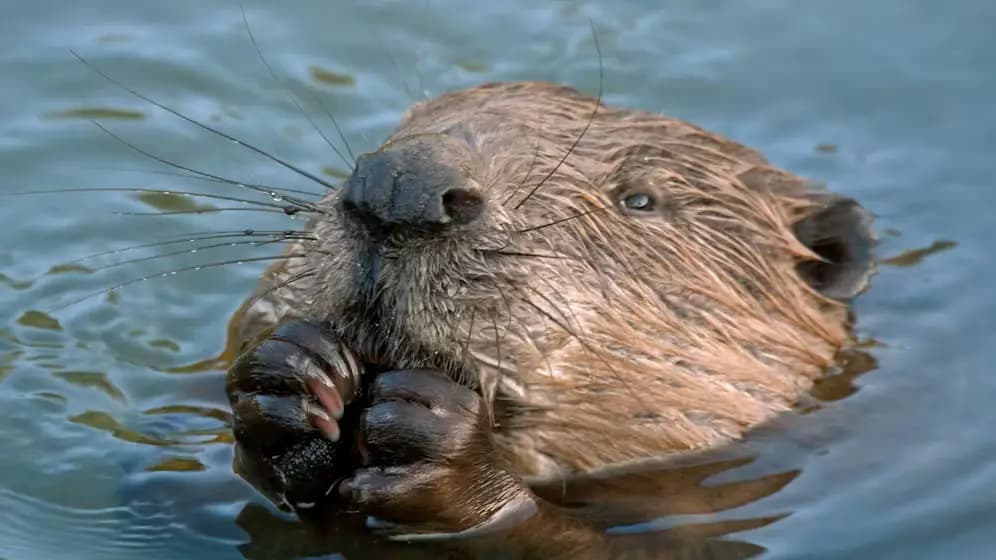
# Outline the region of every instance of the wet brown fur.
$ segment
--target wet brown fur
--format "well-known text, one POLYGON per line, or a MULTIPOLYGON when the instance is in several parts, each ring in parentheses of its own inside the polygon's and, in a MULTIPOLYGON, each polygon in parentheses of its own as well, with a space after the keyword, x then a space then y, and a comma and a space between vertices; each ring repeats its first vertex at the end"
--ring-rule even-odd
POLYGON ((389 245, 376 291, 362 294, 352 276, 363 250, 357 229, 336 210, 337 192, 330 193, 319 206, 329 211, 306 226, 319 238, 288 249, 308 256, 272 266, 233 324, 232 339, 240 345, 285 316, 329 320, 342 337, 366 359, 392 367, 436 366, 481 389, 493 408, 495 437, 500 448, 522 476, 580 471, 651 455, 700 449, 722 443, 792 407, 831 364, 836 351, 851 342, 847 306, 819 295, 796 272, 798 262, 819 258, 794 236, 792 227, 828 197, 801 178, 770 165, 758 152, 682 121, 641 111, 602 106, 575 150, 557 167, 596 109, 596 99, 564 87, 541 83, 496 83, 447 94, 412 107, 386 145, 424 134, 429 142, 444 137, 468 148, 466 161, 450 162, 487 193, 488 207, 479 225, 447 235, 389 245), (661 193, 658 214, 640 218, 622 211, 618 200, 629 189, 661 193), (274 289, 302 272, 311 276, 274 289), (552 171, 552 176, 523 203, 535 186, 552 171))

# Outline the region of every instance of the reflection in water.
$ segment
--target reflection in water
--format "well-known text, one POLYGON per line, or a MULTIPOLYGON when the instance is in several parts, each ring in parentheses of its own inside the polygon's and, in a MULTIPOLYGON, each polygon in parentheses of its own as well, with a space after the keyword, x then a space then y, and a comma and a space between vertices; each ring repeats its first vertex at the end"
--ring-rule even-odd
POLYGON ((72 273, 91 273, 92 270, 82 265, 76 264, 64 264, 60 265, 53 265, 45 274, 50 275, 72 273))
POLYGON ((880 261, 884 264, 900 267, 909 267, 917 265, 926 257, 945 251, 952 249, 957 246, 957 242, 946 240, 937 240, 928 247, 910 250, 904 252, 900 254, 880 261))
POLYGON ((98 119, 121 120, 140 120, 146 117, 144 113, 132 110, 100 107, 87 107, 83 108, 70 109, 48 113, 45 118, 54 119, 76 119, 93 120, 98 119))
POLYGON ((111 398, 123 404, 127 401, 123 392, 110 381, 106 373, 102 372, 72 371, 59 371, 52 374, 76 385, 95 389, 107 395, 111 398))
MULTIPOLYGON (((168 350, 174 352, 180 352, 181 348, 179 344, 171 340, 167 339, 157 339, 148 341, 148 345, 155 348, 159 348, 168 350)), ((140 336, 141 332, 135 335, 140 336)))
POLYGON ((62 327, 58 320, 41 311, 35 310, 27 310, 17 320, 18 324, 29 327, 57 331, 61 331, 62 327))
POLYGON ((232 416, 230 411, 220 409, 187 405, 170 405, 146 410, 142 413, 148 415, 163 414, 185 414, 198 416, 209 419, 213 419, 223 423, 226 427, 230 425, 232 416))
POLYGON ((763 498, 782 488, 799 474, 795 470, 768 475, 751 480, 709 485, 706 480, 723 472, 745 466, 753 461, 749 458, 718 460, 696 464, 672 466, 675 460, 647 460, 633 466, 609 470, 568 480, 556 480, 533 486, 537 494, 551 502, 567 508, 598 526, 605 528, 621 525, 634 525, 673 515, 711 514, 734 508, 763 498))
POLYGON ((309 74, 314 81, 324 84, 334 86, 351 86, 355 84, 355 78, 351 75, 334 72, 314 65, 309 68, 309 74))
MULTIPOLYGON (((570 479, 533 485, 538 495, 609 532, 609 538, 632 555, 625 558, 691 559, 739 559, 752 557, 764 551, 763 546, 725 537, 730 534, 764 526, 781 519, 785 515, 772 515, 755 518, 685 523, 660 529, 649 523, 663 516, 685 514, 711 514, 759 500, 778 491, 797 476, 797 471, 781 472, 746 480, 711 485, 706 481, 715 475, 741 467, 752 462, 750 458, 725 458, 699 463, 686 458, 680 460, 650 461, 570 479)), ((336 553, 348 558, 388 557, 393 558, 428 558, 476 556, 488 558, 508 545, 503 536, 460 542, 441 542, 414 545, 390 542, 372 537, 362 516, 341 514, 318 520, 298 521, 255 503, 248 503, 236 520, 250 540, 239 548, 245 558, 258 559, 279 557, 300 558, 336 553)))
POLYGON ((15 369, 13 363, 20 354, 13 352, 0 356, 0 383, 15 369))
MULTIPOLYGON (((197 202, 193 196, 179 193, 165 192, 142 192, 135 195, 135 198, 156 210, 164 212, 191 212, 216 210, 215 206, 205 203, 197 202)), ((157 255, 152 258, 161 258, 161 256, 157 255)))
POLYGON ((107 432, 116 438, 124 441, 146 445, 163 446, 180 445, 180 441, 172 439, 161 438, 136 431, 123 425, 111 415, 102 411, 88 411, 69 418, 69 421, 107 432))
MULTIPOLYGON (((855 393, 857 389, 854 384, 858 377, 877 368, 879 364, 873 355, 860 349, 879 346, 876 341, 869 341, 856 347, 843 350, 836 356, 836 370, 817 380, 810 393, 822 402, 830 402, 840 400, 855 393)), ((813 407, 806 410, 811 411, 819 407, 813 407)))
POLYGON ((226 369, 230 360, 229 357, 223 356, 221 357, 214 357, 192 363, 187 365, 181 366, 170 367, 163 370, 169 373, 184 374, 193 374, 226 369))
POLYGON ((193 457, 168 457, 154 465, 148 466, 145 470, 149 472, 163 471, 178 472, 205 471, 207 467, 200 461, 193 457))
POLYGON ((329 166, 321 168, 322 173, 334 179, 343 180, 349 178, 349 172, 345 170, 334 167, 329 166))
POLYGON ((32 287, 32 282, 28 281, 19 280, 15 280, 5 274, 0 273, 0 285, 4 285, 17 290, 26 290, 32 287))
MULTIPOLYGON (((416 544, 397 543, 372 537, 362 517, 357 515, 341 515, 317 525, 284 518, 258 504, 249 503, 235 521, 250 540, 238 547, 244 558, 258 560, 277 558, 300 559, 332 554, 350 559, 382 557, 420 559, 457 558, 508 558, 502 553, 505 546, 500 535, 491 541, 422 543, 416 544)), ((778 520, 773 517, 765 519, 684 525, 680 530, 620 534, 611 538, 629 554, 624 558, 739 560, 753 557, 764 551, 763 547, 744 541, 717 538, 730 533, 755 528, 778 520)))
POLYGON ((233 444, 234 440, 231 430, 231 415, 230 411, 213 408, 184 405, 171 405, 143 411, 144 415, 166 415, 175 416, 175 422, 183 426, 188 426, 198 418, 208 420, 206 428, 186 428, 174 433, 174 437, 199 444, 233 444))

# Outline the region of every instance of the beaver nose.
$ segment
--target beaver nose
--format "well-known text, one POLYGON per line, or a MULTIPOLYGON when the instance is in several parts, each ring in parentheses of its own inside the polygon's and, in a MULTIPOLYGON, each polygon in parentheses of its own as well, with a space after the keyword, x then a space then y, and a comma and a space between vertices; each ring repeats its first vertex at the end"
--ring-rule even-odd
POLYGON ((437 231, 450 227, 470 224, 480 216, 484 208, 484 198, 479 187, 461 168, 445 158, 438 157, 438 146, 425 147, 414 143, 400 148, 390 149, 359 156, 355 171, 346 182, 341 201, 344 210, 369 228, 380 231, 406 229, 437 231))

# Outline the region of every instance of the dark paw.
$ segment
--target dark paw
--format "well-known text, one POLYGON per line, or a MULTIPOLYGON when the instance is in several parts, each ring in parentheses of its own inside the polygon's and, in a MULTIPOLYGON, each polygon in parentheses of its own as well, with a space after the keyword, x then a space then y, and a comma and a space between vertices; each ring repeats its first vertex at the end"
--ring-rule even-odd
POLYGON ((513 498, 523 494, 522 486, 505 468, 494 447, 487 413, 477 394, 439 373, 426 370, 401 370, 381 374, 370 388, 370 405, 360 416, 356 444, 362 467, 340 485, 339 492, 344 501, 356 509, 390 523, 421 530, 458 531, 486 523, 513 498))
POLYGON ((361 367, 349 351, 340 345, 331 333, 307 322, 291 322, 279 327, 264 341, 238 358, 229 370, 226 379, 226 390, 234 413, 235 467, 239 474, 284 510, 309 509, 323 502, 333 488, 351 469, 343 448, 347 448, 351 427, 343 421, 344 410, 359 391, 361 367))

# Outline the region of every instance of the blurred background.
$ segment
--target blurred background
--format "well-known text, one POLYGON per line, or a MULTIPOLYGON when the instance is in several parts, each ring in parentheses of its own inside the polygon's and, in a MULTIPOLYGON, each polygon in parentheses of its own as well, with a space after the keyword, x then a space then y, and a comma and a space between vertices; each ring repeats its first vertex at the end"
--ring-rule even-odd
MULTIPOLYGON (((242 0, 258 47, 330 138, 338 140, 325 112, 334 113, 354 153, 374 149, 413 101, 452 89, 499 79, 543 79, 597 92, 599 64, 588 21, 596 25, 603 55, 605 100, 684 118, 758 148, 775 163, 856 198, 877 215, 883 262, 870 290, 855 303, 862 348, 842 357, 842 369, 815 390, 823 404, 752 437, 750 461, 707 480, 705 486, 788 474, 776 488, 748 504, 707 515, 677 516, 619 531, 643 532, 726 523, 737 532, 714 539, 744 546, 711 549, 713 557, 820 558, 990 558, 996 534, 996 406, 992 235, 996 138, 995 3, 983 0, 949 3, 902 0, 685 0, 456 2, 439 0, 358 2, 242 0)), ((72 57, 72 49, 128 86, 336 182, 348 170, 259 61, 237 2, 180 0, 169 2, 6 0, 0 31, 0 509, 0 559, 157 559, 420 557, 417 550, 383 547, 349 526, 323 541, 287 517, 279 517, 230 471, 231 449, 220 362, 227 322, 266 263, 248 262, 156 277, 101 294, 119 283, 201 264, 274 254, 276 249, 230 246, 191 252, 176 243, 77 261, 87 255, 209 230, 292 229, 301 223, 284 215, 240 210, 193 215, 189 211, 240 204, 139 192, 87 192, 11 197, 3 194, 26 190, 107 187, 189 190, 244 197, 248 191, 183 177, 95 127, 92 120, 159 158, 242 181, 321 191, 314 183, 127 94, 72 57), (145 260, 98 270, 124 258, 145 260)))

